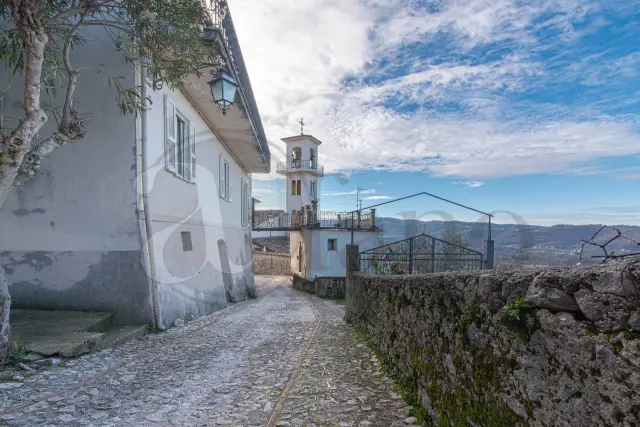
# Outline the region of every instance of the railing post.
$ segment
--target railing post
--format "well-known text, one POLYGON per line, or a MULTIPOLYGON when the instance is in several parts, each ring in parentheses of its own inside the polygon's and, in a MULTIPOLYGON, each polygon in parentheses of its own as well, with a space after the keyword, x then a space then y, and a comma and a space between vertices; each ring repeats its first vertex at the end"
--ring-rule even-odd
POLYGON ((341 219, 341 215, 339 212, 337 215, 337 228, 342 228, 341 219))
POLYGON ((313 225, 313 213, 310 206, 308 205, 306 206, 307 220, 307 226, 310 227, 313 225))
POLYGON ((356 228, 360 228, 361 226, 361 211, 357 211, 356 214, 356 228))
POLYGON ((376 209, 371 209, 370 213, 371 217, 371 228, 376 228, 375 222, 376 216, 375 217, 376 211, 376 209))
POLYGON ((413 244, 414 238, 410 238, 409 243, 410 248, 409 249, 409 263, 408 274, 412 274, 413 272, 413 244))
POLYGON ((434 238, 432 238, 431 260, 432 264, 431 269, 433 274, 434 273, 436 272, 435 259, 435 250, 436 242, 434 238))

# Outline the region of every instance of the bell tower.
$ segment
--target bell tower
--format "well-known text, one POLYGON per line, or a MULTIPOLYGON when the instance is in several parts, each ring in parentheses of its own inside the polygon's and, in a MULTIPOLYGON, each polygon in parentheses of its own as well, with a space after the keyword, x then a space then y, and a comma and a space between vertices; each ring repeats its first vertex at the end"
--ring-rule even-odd
POLYGON ((289 214, 294 210, 298 211, 303 207, 307 205, 311 206, 314 200, 319 203, 319 179, 324 176, 324 167, 318 162, 319 156, 319 146, 323 143, 313 136, 303 134, 281 139, 286 145, 286 161, 277 164, 277 173, 283 175, 286 180, 286 210, 289 214))

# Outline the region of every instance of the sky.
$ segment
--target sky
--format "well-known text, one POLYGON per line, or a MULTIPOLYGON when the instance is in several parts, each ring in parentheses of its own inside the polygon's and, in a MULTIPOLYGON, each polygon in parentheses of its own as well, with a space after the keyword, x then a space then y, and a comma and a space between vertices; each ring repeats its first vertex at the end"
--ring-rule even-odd
MULTIPOLYGON (((304 117, 305 132, 323 141, 317 156, 326 173, 320 185, 322 210, 342 211, 356 208, 356 188, 363 187, 363 207, 424 191, 496 214, 495 222, 525 222, 531 224, 640 224, 640 2, 621 0, 233 0, 229 4, 272 154, 272 174, 254 174, 253 195, 261 199, 260 209, 285 207, 284 179, 275 173, 277 162, 285 160, 283 137, 299 134, 299 118, 304 117)), ((475 220, 477 215, 424 197, 380 207, 379 215, 402 217, 413 211, 417 218, 475 220)))

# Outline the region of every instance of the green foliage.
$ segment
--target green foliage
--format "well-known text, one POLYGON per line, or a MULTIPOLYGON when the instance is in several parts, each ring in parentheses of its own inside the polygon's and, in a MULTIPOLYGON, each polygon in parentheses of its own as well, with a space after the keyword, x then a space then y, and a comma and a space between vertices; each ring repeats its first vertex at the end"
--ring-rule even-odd
POLYGON ((474 296, 466 305, 463 311, 458 318, 458 324, 463 331, 470 325, 476 321, 477 316, 478 312, 478 307, 477 300, 474 296))
MULTIPOLYGON (((101 27, 128 63, 143 63, 154 88, 165 84, 174 87, 179 86, 185 77, 192 74, 200 75, 205 65, 220 65, 222 61, 219 48, 203 43, 203 23, 209 12, 200 0, 124 0, 116 2, 109 0, 94 0, 90 2, 77 2, 69 0, 38 1, 38 11, 30 11, 31 21, 14 22, 12 9, 20 10, 24 2, 0 3, 0 18, 6 23, 0 30, 0 62, 13 74, 24 74, 29 38, 37 32, 44 33, 48 38, 42 70, 42 80, 51 98, 55 97, 55 87, 64 85, 72 74, 81 71, 65 67, 65 55, 67 65, 72 64, 73 50, 87 43, 90 28, 101 27), (69 54, 64 53, 67 44, 69 54)), ((139 88, 126 87, 122 77, 109 76, 110 83, 116 92, 116 100, 123 114, 138 112, 144 108, 139 88)), ((100 68, 99 58, 96 63, 82 69, 100 68)))
POLYGON ((390 265, 390 274, 395 275, 401 274, 405 274, 405 270, 404 269, 399 261, 392 261, 390 265))
POLYGON ((521 331, 526 331, 526 327, 524 314, 535 307, 531 304, 524 301, 524 298, 518 298, 518 299, 509 301, 503 308, 500 314, 500 319, 501 323, 513 330, 521 331))
POLYGON ((14 341, 10 343, 8 352, 6 356, 5 360, 0 363, 0 368, 7 366, 12 366, 17 364, 24 360, 27 354, 26 347, 21 343, 17 341, 14 341))

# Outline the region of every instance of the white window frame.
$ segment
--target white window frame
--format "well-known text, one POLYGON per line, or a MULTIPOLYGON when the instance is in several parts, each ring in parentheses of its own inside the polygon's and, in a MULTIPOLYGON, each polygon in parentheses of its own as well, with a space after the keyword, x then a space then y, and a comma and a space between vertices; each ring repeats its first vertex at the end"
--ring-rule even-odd
POLYGON ((165 148, 165 168, 177 177, 195 184, 196 170, 195 144, 196 134, 196 129, 194 124, 188 119, 186 115, 176 108, 175 104, 165 93, 164 98, 165 148), (178 119, 184 123, 184 136, 183 140, 182 153, 179 153, 180 148, 178 142, 178 119), (182 174, 177 163, 180 156, 182 159, 182 174))
POLYGON ((231 185, 230 174, 231 164, 224 156, 220 155, 219 170, 219 194, 222 199, 228 201, 232 201, 231 194, 231 185))

